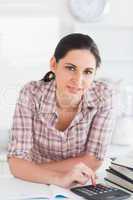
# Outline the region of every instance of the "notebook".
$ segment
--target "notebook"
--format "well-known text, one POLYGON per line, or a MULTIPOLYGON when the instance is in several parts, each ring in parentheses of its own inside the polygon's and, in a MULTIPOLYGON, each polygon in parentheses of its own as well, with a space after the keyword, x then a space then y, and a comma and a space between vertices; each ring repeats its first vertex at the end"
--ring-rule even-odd
POLYGON ((128 191, 133 192, 133 179, 128 178, 125 176, 117 172, 112 169, 108 169, 106 170, 107 172, 107 177, 104 179, 111 182, 119 186, 124 188, 125 189, 130 190, 128 191))
POLYGON ((123 156, 125 157, 120 157, 116 159, 113 161, 111 162, 114 164, 120 165, 121 166, 126 167, 130 169, 133 169, 133 156, 125 156, 127 157, 123 156))
POLYGON ((115 170, 115 171, 120 173, 125 176, 132 179, 133 181, 133 169, 128 168, 117 164, 112 163, 110 167, 111 169, 115 170))

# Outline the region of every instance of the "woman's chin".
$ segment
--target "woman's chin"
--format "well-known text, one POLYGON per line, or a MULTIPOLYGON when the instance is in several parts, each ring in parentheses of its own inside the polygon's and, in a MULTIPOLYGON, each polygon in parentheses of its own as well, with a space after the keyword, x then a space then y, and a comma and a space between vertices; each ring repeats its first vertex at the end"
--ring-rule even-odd
POLYGON ((81 99, 82 93, 80 92, 76 92, 68 91, 66 94, 67 97, 72 98, 74 99, 72 100, 77 99, 75 100, 80 99, 81 99))

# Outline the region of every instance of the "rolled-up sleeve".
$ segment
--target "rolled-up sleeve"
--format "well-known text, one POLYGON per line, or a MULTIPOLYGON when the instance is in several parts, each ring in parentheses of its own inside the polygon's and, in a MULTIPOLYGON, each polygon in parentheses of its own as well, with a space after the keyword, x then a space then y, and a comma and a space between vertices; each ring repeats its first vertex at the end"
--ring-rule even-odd
POLYGON ((90 153, 95 155, 97 159, 102 160, 103 160, 105 156, 109 145, 111 140, 112 133, 114 129, 117 115, 116 108, 117 103, 116 92, 115 90, 105 90, 105 91, 101 96, 101 101, 100 106, 97 110, 96 114, 94 116, 92 121, 91 126, 89 133, 89 135, 86 146, 86 152, 90 153))
POLYGON ((20 91, 20 94, 17 102, 13 119, 13 124, 11 130, 11 135, 8 147, 8 153, 7 157, 9 158, 9 157, 13 156, 21 158, 32 161, 32 154, 31 154, 33 143, 33 118, 35 110, 35 107, 34 100, 30 91, 30 87, 31 86, 27 85, 20 91))

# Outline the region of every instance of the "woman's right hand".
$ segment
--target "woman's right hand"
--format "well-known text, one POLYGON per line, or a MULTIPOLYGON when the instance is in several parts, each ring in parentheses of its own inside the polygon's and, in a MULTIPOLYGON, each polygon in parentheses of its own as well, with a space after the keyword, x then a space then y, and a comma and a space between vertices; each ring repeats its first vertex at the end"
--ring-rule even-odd
POLYGON ((77 184, 83 185, 85 184, 91 179, 93 185, 97 184, 96 183, 95 176, 95 174, 92 169, 88 167, 88 166, 81 162, 81 163, 78 164, 73 167, 71 171, 63 173, 62 173, 60 177, 58 177, 58 180, 56 184, 62 187, 69 188, 77 184))

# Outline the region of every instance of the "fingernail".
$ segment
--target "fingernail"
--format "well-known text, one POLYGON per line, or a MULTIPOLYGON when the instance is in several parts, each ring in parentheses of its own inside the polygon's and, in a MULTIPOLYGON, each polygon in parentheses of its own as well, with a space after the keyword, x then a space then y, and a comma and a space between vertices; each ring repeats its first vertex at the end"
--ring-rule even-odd
POLYGON ((97 187, 96 186, 96 182, 93 182, 93 186, 97 187))

